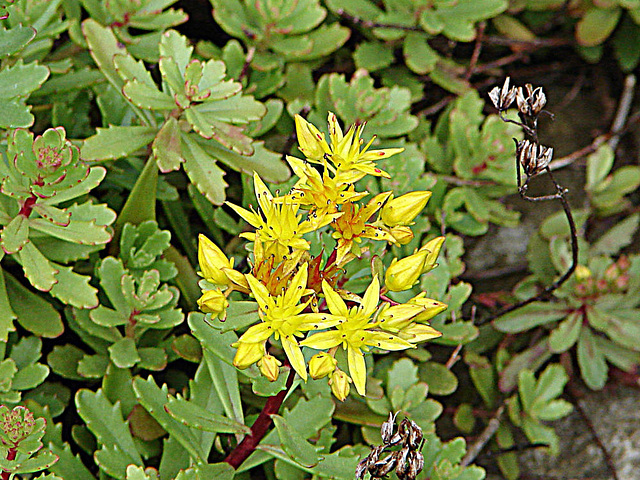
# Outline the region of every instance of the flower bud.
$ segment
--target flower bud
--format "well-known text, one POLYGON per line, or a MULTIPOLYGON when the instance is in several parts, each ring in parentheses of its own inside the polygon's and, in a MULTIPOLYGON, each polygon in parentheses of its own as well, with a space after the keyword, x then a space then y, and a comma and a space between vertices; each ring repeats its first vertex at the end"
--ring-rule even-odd
POLYGON ((202 296, 196 301, 201 311, 205 313, 211 313, 213 318, 219 318, 224 321, 226 314, 226 310, 229 306, 229 302, 223 292, 219 289, 205 290, 202 296))
POLYGON ((416 284, 425 267, 426 260, 429 255, 429 251, 419 251, 414 254, 401 259, 394 258, 391 264, 387 269, 385 273, 385 285, 388 290, 397 292, 407 290, 416 284))
POLYGON ((379 312, 377 319, 380 324, 381 329, 394 333, 399 331, 409 325, 414 317, 423 312, 424 308, 419 305, 401 304, 390 306, 387 302, 379 312))
POLYGON ((310 376, 314 379, 319 379, 331 374, 336 370, 337 362, 334 357, 325 352, 320 352, 312 357, 309 362, 309 372, 310 376))
POLYGON ((399 226, 405 226, 410 224, 415 218, 425 207, 432 194, 430 191, 414 191, 388 201, 381 210, 380 217, 384 224, 390 227, 399 226))
POLYGON ((423 274, 428 272, 437 266, 437 259, 440 252, 442 246, 445 240, 445 236, 441 236, 433 239, 426 243, 419 251, 425 251, 429 252, 425 260, 425 264, 421 273, 423 274))
POLYGON ((233 361, 234 366, 240 369, 245 369, 261 359, 265 354, 264 342, 251 343, 243 342, 237 342, 232 345, 237 348, 236 354, 233 361))
POLYGON ((619 269, 624 272, 625 271, 629 268, 631 264, 627 256, 623 255, 618 258, 618 259, 616 263, 617 264, 619 269))
POLYGON ((587 279, 587 278, 591 277, 592 274, 589 268, 583 265, 577 265, 575 271, 575 278, 580 282, 587 279))
POLYGON ((233 268, 233 261, 228 259, 219 247, 218 247, 204 235, 199 234, 198 256, 198 260, 201 270, 201 275, 208 281, 217 285, 224 286, 230 284, 230 281, 222 269, 225 268, 233 268))
POLYGON ((407 304, 424 306, 424 310, 414 318, 414 321, 419 322, 426 322, 448 308, 448 305, 426 297, 426 293, 423 292, 408 301, 407 304))
POLYGON ((258 366, 261 372, 269 381, 274 382, 276 381, 279 375, 279 368, 282 364, 278 359, 271 355, 265 354, 258 362, 258 366))
POLYGON ((350 384, 352 381, 350 377, 343 371, 337 368, 331 375, 328 383, 331 387, 332 392, 337 399, 344 402, 350 391, 350 384))
POLYGON ((612 282, 619 276, 621 272, 620 271, 617 264, 615 263, 611 263, 607 268, 604 273, 604 277, 607 281, 612 282))
POLYGON ((442 336, 442 333, 427 325, 423 324, 414 323, 405 327, 398 332, 397 336, 411 343, 419 343, 442 336))
POLYGON ((395 226, 391 228, 390 227, 389 232, 393 237, 396 243, 400 245, 405 245, 409 243, 414 237, 412 230, 407 226, 395 226))
POLYGON ((295 120, 296 132, 300 151, 310 160, 318 161, 322 159, 325 153, 330 153, 329 149, 323 134, 313 125, 299 115, 295 115, 295 120))

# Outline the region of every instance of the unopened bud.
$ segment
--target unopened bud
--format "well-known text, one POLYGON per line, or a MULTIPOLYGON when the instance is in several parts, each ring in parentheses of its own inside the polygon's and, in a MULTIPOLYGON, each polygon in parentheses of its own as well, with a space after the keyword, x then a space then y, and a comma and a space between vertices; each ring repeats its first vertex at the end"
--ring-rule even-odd
POLYGON ((425 260, 425 264, 421 273, 424 274, 431 270, 437 266, 437 260, 442 246, 445 240, 444 236, 434 238, 421 247, 419 251, 427 251, 428 254, 425 260))
POLYGON ((323 147, 326 143, 324 136, 316 127, 299 115, 295 115, 294 120, 295 118, 296 133, 300 151, 310 160, 318 161, 322 159, 325 153, 329 153, 323 147))
POLYGON ((212 318, 219 318, 223 320, 226 316, 226 310, 230 304, 222 291, 218 289, 204 291, 202 296, 197 301, 198 306, 203 313, 212 313, 212 318))
POLYGON ((616 263, 612 263, 612 264, 608 266, 604 273, 604 277, 607 281, 612 282, 619 276, 621 272, 620 271, 617 264, 616 263))
POLYGON ((261 372, 269 381, 274 382, 276 381, 279 375, 279 368, 282 364, 278 359, 271 355, 265 354, 258 362, 258 366, 261 372))
POLYGON ((419 251, 414 254, 401 259, 394 258, 391 264, 387 269, 385 273, 385 285, 388 290, 397 292, 407 290, 416 284, 425 267, 425 262, 430 252, 426 251, 419 251))
POLYGON ((236 354, 233 361, 234 366, 240 369, 244 369, 258 361, 265 355, 265 351, 264 342, 253 343, 237 342, 232 345, 237 348, 236 354))
POLYGON ((583 265, 578 265, 575 270, 575 279, 581 282, 586 279, 592 276, 591 272, 589 268, 583 265))
POLYGON ((419 343, 442 336, 442 333, 427 325, 419 323, 413 323, 400 330, 397 334, 398 337, 411 343, 419 343))
POLYGON ((350 377, 343 371, 337 368, 330 376, 329 383, 333 394, 338 400, 343 401, 346 399, 350 391, 350 384, 352 381, 350 377))
POLYGON ((233 261, 228 259, 221 249, 205 236, 200 233, 198 248, 198 260, 200 267, 202 276, 210 282, 220 286, 228 285, 230 281, 222 268, 233 268, 233 261))
POLYGON ((406 226, 394 226, 389 229, 389 232, 392 236, 395 241, 394 243, 401 245, 405 245, 409 243, 414 237, 413 232, 410 227, 406 226))
POLYGON ((411 224, 417 215, 424 209, 432 194, 430 191, 414 191, 388 201, 381 210, 380 217, 384 224, 390 227, 399 226, 405 226, 411 224))
POLYGON ((329 375, 335 371, 337 364, 337 362, 334 357, 325 352, 320 352, 312 357, 309 362, 309 372, 310 376, 314 379, 318 379, 323 378, 329 375))
POLYGON ((425 309, 413 319, 416 322, 426 322, 448 308, 448 305, 443 303, 426 297, 426 293, 423 292, 408 301, 408 304, 421 306, 425 309))
POLYGON ((623 255, 618 258, 617 263, 619 269, 624 272, 625 271, 629 268, 631 264, 627 256, 623 255))
POLYGON ((615 283, 616 287, 620 290, 625 290, 628 288, 630 279, 628 273, 627 275, 626 273, 621 275, 616 279, 615 283))

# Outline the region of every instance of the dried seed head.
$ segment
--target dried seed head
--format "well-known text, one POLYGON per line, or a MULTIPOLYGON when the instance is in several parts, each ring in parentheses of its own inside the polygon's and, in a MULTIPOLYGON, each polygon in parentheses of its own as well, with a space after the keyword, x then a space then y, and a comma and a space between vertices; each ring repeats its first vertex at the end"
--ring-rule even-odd
POLYGON ((406 447, 405 447, 399 451, 393 453, 397 456, 397 464, 396 473, 399 479, 407 478, 407 475, 410 469, 410 464, 409 466, 408 461, 410 450, 406 447))
POLYGON ((526 139, 516 143, 516 154, 518 162, 522 165, 525 173, 528 177, 533 177, 544 171, 551 161, 553 154, 553 148, 543 146, 529 141, 526 139))
POLYGON ((421 428, 413 421, 409 419, 410 425, 409 433, 407 439, 407 445, 410 449, 415 450, 420 449, 423 438, 423 434, 421 428))
POLYGON ((407 464, 409 467, 406 477, 407 480, 415 480, 418 475, 424 467, 424 458, 421 452, 417 451, 412 451, 408 453, 407 464))
POLYGON ((372 465, 369 466, 368 470, 372 477, 382 477, 388 475, 396 467, 397 461, 396 456, 392 453, 383 459, 376 462, 372 465))
POLYGON ((502 87, 502 88, 496 86, 489 92, 489 96, 492 102, 496 108, 501 112, 507 110, 513 102, 516 97, 516 87, 510 87, 510 77, 507 77, 502 87))
POLYGON ((363 458, 358 464, 356 468, 355 475, 355 479, 358 480, 362 480, 369 466, 368 461, 368 457, 363 458))
POLYGON ((516 102, 518 106, 518 109, 523 115, 533 117, 537 116, 542 110, 546 104, 546 96, 541 87, 533 88, 531 84, 525 84, 526 94, 522 87, 518 87, 516 95, 516 102))
POLYGON ((395 428, 395 420, 397 413, 397 411, 395 415, 390 412, 388 420, 383 423, 381 427, 381 434, 382 440, 384 444, 388 444, 393 436, 393 432, 395 428))

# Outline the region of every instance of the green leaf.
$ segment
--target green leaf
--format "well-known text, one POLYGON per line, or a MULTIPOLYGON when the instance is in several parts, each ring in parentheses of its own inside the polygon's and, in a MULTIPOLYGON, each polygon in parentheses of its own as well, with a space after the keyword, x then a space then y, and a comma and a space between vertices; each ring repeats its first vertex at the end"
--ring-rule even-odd
POLYGON ((133 380, 133 387, 139 402, 171 436, 179 442, 191 456, 195 460, 200 463, 205 463, 207 454, 202 449, 195 432, 186 426, 181 424, 173 418, 165 411, 164 407, 172 397, 169 396, 166 385, 163 385, 162 389, 158 387, 151 375, 147 380, 137 377, 133 380))
POLYGON ((96 354, 98 355, 86 355, 77 363, 77 372, 84 378, 102 378, 105 374, 110 361, 106 355, 96 354))
MULTIPOLYGON (((16 331, 13 322, 17 317, 11 307, 8 295, 7 286, 5 282, 5 275, 10 275, 1 268, 0 269, 0 340, 7 343, 9 332, 16 331)), ((2 254, 0 254, 1 259, 2 254)))
POLYGON ((24 215, 19 214, 10 221, 0 232, 0 246, 5 253, 12 254, 19 252, 28 241, 30 220, 24 215))
POLYGON ((94 477, 91 473, 84 465, 79 456, 72 453, 68 442, 61 446, 51 442, 48 447, 60 460, 48 469, 64 479, 88 479, 94 477))
POLYGON ((517 333, 529 330, 537 326, 546 324, 563 318, 566 314, 562 307, 550 303, 542 302, 534 302, 524 307, 503 315, 493 322, 493 326, 498 330, 505 333, 517 333))
MULTIPOLYGON (((0 99, 4 101, 18 97, 26 97, 32 92, 40 87, 49 76, 49 71, 46 67, 39 65, 35 62, 26 64, 20 59, 14 65, 3 68, 0 72, 0 99)), ((5 119, 0 120, 2 126, 10 127, 11 125, 7 123, 5 119)), ((18 126, 29 126, 27 125, 15 125, 18 126)))
POLYGON ((84 357, 85 353, 80 349, 72 345, 56 345, 47 357, 47 361, 53 372, 65 378, 68 378, 72 380, 84 380, 83 376, 79 375, 77 370, 79 361, 84 357))
POLYGON ((134 339, 129 337, 125 337, 120 340, 109 347, 110 358, 113 363, 120 368, 128 368, 133 367, 136 363, 140 361, 140 357, 138 353, 134 339))
POLYGON ((8 30, 4 28, 0 28, 0 57, 3 57, 11 55, 23 48, 35 37, 37 33, 35 29, 29 26, 18 25, 8 30))
POLYGON ((12 385, 12 389, 17 390, 27 390, 35 388, 43 382, 47 377, 49 373, 49 368, 45 365, 37 363, 34 363, 18 370, 13 378, 12 385))
POLYGON ((395 390, 405 391, 419 380, 418 377, 418 368, 409 358, 403 358, 396 361, 387 372, 387 391, 389 394, 395 390))
POLYGON ((154 140, 152 146, 153 156, 156 161, 161 172, 166 173, 174 170, 178 170, 183 160, 182 156, 181 135, 177 120, 173 117, 169 117, 163 125, 154 140))
POLYGON ((27 242, 23 247, 18 254, 24 270, 25 275, 33 286, 39 290, 44 291, 51 291, 54 285, 61 280, 57 276, 60 272, 54 268, 52 264, 44 256, 31 242, 27 242))
POLYGON ((129 464, 144 465, 137 450, 127 425, 123 419, 119 403, 112 405, 108 400, 100 388, 95 392, 86 389, 82 389, 77 392, 75 400, 78 413, 85 422, 87 426, 101 444, 107 446, 116 446, 121 450, 121 454, 129 464))
POLYGON ((313 445, 312 445, 286 422, 284 418, 278 415, 272 415, 272 419, 279 436, 282 448, 292 459, 301 465, 308 468, 317 465, 320 459, 313 445))
POLYGON ((586 47, 592 47, 603 43, 615 29, 622 12, 621 8, 602 9, 604 8, 593 7, 586 11, 576 26, 576 38, 579 44, 586 47))
POLYGON ((596 243, 591 246, 590 255, 597 255, 601 254, 608 255, 615 255, 623 248, 629 245, 633 242, 634 236, 640 224, 640 214, 635 213, 620 222, 599 237, 596 243))
POLYGON ((586 182, 585 188, 588 190, 592 190, 598 186, 605 178, 609 173, 613 165, 615 155, 611 147, 606 142, 593 153, 587 157, 586 182))
POLYGON ((428 384, 430 393, 434 395, 449 395, 456 391, 458 386, 458 378, 446 366, 435 362, 428 362, 420 365, 419 370, 420 379, 428 384))
POLYGON ((432 71, 435 67, 439 57, 436 51, 430 47, 424 35, 416 32, 411 32, 406 36, 403 46, 403 53, 406 65, 414 72, 420 75, 426 74, 432 71))
POLYGON ((55 278, 59 281, 50 289, 50 294, 65 303, 78 308, 95 308, 98 304, 97 289, 88 284, 92 277, 81 275, 75 272, 72 267, 64 267, 57 264, 53 264, 58 271, 55 278))
POLYGON ((250 428, 242 424, 232 420, 224 416, 213 413, 201 407, 192 401, 188 401, 182 398, 172 399, 166 404, 165 409, 173 418, 185 425, 209 432, 243 434, 250 434, 250 428))
POLYGON ((608 373, 608 369, 604 355, 598 348, 595 338, 589 329, 583 328, 578 342, 577 353, 578 364, 580 368, 582 377, 588 387, 594 390, 599 390, 603 388, 606 382, 608 373))
POLYGON ((579 312, 573 312, 565 319, 561 321, 558 325, 551 333, 549 337, 549 346, 551 351, 555 353, 561 353, 566 351, 574 345, 578 338, 582 327, 582 314, 579 312))
POLYGON ((365 42, 359 44, 354 51, 353 57, 357 68, 363 68, 370 72, 382 69, 388 67, 393 61, 393 51, 387 46, 381 43, 375 42, 365 42))
POLYGON ((149 110, 172 110, 177 108, 175 100, 170 96, 160 91, 156 87, 135 79, 126 82, 122 90, 125 97, 138 107, 149 110))
POLYGON ((228 185, 223 179, 225 173, 221 168, 216 165, 215 159, 208 155, 202 147, 187 134, 182 134, 183 146, 184 169, 191 181, 198 189, 202 193, 206 196, 209 201, 217 205, 221 205, 225 200, 225 190, 228 185))
POLYGON ((97 134, 86 139, 83 144, 81 151, 82 158, 96 161, 103 160, 116 159, 130 155, 137 151, 146 147, 153 141, 158 131, 156 127, 136 126, 112 126, 108 128, 97 128, 97 134))

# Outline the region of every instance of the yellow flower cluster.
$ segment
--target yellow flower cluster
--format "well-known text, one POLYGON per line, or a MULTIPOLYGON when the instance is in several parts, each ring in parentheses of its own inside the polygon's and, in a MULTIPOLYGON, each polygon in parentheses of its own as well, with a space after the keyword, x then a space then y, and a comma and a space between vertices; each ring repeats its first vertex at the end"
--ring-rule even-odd
POLYGON ((295 117, 296 130, 300 149, 307 161, 292 157, 286 159, 299 179, 289 194, 275 198, 256 173, 254 181, 259 211, 229 204, 232 209, 256 230, 240 236, 254 243, 249 273, 243 274, 233 268, 233 261, 203 235, 199 240, 199 264, 206 287, 198 303, 202 311, 224 321, 230 292, 239 291, 254 297, 257 303, 260 322, 249 327, 233 346, 237 349, 233 364, 243 370, 256 362, 263 376, 274 382, 279 376, 281 361, 268 352, 268 341, 279 341, 289 365, 302 379, 327 377, 334 395, 342 401, 347 397, 352 382, 360 395, 365 395, 367 374, 364 355, 372 349, 392 351, 414 348, 416 344, 442 335, 426 322, 445 309, 446 305, 421 294, 402 304, 391 301, 383 293, 410 290, 423 274, 434 268, 444 237, 437 237, 407 257, 393 260, 385 272, 383 286, 376 274, 362 297, 342 289, 344 266, 367 252, 369 240, 383 241, 390 245, 401 245, 413 240, 412 222, 425 207, 431 195, 429 191, 416 191, 394 198, 392 192, 379 193, 365 204, 358 203, 369 193, 356 191, 355 183, 367 175, 390 178, 388 174, 376 166, 375 161, 400 153, 403 149, 368 150, 374 139, 362 148, 361 134, 365 125, 353 126, 344 134, 335 115, 329 113, 330 144, 318 129, 300 116, 295 117), (334 251, 310 255, 309 233, 328 230, 336 241, 334 251), (346 351, 348 374, 339 368, 335 355, 340 346, 346 351), (320 351, 307 363, 302 351, 303 347, 320 351), (315 168, 311 163, 320 165, 320 171, 315 168))

